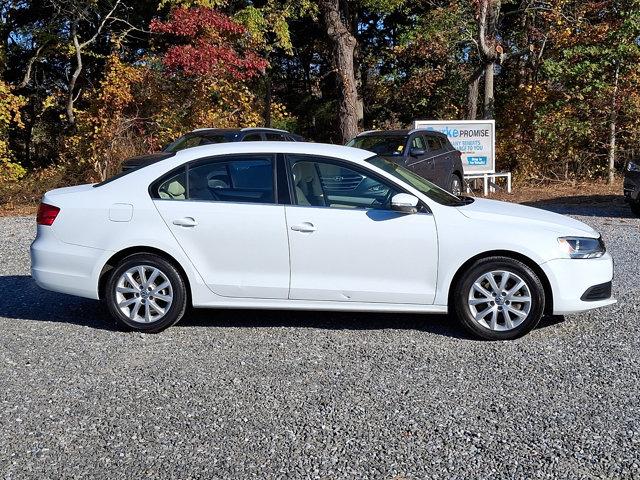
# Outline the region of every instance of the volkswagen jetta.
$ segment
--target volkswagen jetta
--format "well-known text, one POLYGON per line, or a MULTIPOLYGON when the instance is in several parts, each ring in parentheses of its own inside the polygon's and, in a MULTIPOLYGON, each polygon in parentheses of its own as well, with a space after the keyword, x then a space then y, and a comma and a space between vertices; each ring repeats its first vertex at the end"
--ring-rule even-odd
POLYGON ((264 142, 220 144, 191 148, 102 182, 53 190, 45 194, 37 217, 37 236, 31 247, 32 276, 42 288, 103 301, 120 326, 144 332, 158 332, 180 320, 188 307, 336 310, 453 314, 472 334, 488 339, 512 339, 533 329, 544 313, 566 314, 611 304, 612 261, 599 234, 586 224, 560 215, 520 205, 454 196, 406 169, 363 150, 339 146, 306 143, 264 142))

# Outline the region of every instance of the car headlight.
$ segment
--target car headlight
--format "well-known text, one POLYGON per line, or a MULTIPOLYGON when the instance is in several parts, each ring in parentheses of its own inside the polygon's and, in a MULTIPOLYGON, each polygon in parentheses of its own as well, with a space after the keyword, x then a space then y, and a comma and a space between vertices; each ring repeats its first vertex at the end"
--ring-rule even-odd
POLYGON ((604 243, 601 237, 597 238, 581 237, 559 237, 558 241, 562 250, 572 258, 582 259, 591 258, 597 258, 603 256, 606 250, 604 243))
POLYGON ((629 162, 627 166, 627 170, 631 172, 640 172, 640 165, 636 163, 632 162, 629 162))

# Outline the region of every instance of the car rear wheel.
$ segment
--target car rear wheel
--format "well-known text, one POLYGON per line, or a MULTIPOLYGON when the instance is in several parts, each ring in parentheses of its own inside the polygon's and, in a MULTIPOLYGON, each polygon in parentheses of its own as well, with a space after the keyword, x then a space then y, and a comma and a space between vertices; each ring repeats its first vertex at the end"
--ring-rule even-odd
POLYGON ((509 257, 490 257, 476 262, 467 270, 458 283, 452 299, 455 312, 460 322, 470 333, 481 338, 491 340, 506 340, 521 337, 533 329, 539 322, 544 311, 545 302, 544 289, 538 276, 525 264, 509 257))
POLYGON ((105 298, 108 309, 119 325, 128 330, 133 330, 150 333, 156 333, 178 322, 185 313, 187 305, 187 295, 185 282, 175 266, 161 257, 151 254, 135 254, 125 258, 112 270, 106 285, 105 298))
POLYGON ((460 177, 456 174, 452 174, 449 181, 449 191, 454 195, 458 196, 462 195, 463 191, 462 190, 462 181, 460 177))

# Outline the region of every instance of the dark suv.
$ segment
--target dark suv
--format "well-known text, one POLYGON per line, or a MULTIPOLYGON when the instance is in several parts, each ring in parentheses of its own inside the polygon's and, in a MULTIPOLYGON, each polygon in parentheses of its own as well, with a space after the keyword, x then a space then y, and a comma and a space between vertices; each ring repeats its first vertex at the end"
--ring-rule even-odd
MULTIPOLYGON (((299 135, 288 132, 284 130, 260 127, 248 127, 250 128, 234 129, 202 128, 194 130, 180 137, 162 149, 162 152, 168 153, 172 153, 189 148, 209 144, 234 142, 265 141, 284 141, 305 142, 304 138, 299 135)), ((123 171, 134 169, 159 158, 159 154, 152 154, 133 157, 123 162, 122 167, 123 171)))
POLYGON ((414 130, 373 131, 363 132, 347 143, 348 146, 367 150, 409 169, 421 176, 456 195, 462 195, 463 171, 460 152, 453 148, 446 135, 434 131, 422 129, 414 130))
POLYGON ((623 188, 625 197, 630 204, 632 210, 635 214, 640 216, 640 164, 632 162, 629 162, 626 169, 623 188))

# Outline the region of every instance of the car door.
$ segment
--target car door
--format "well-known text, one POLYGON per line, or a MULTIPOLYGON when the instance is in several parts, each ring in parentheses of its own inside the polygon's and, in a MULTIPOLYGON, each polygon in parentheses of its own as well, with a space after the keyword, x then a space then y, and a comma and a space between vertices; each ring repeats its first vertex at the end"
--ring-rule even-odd
POLYGON ((289 299, 347 302, 414 304, 432 304, 435 296, 438 252, 436 229, 431 213, 403 214, 390 210, 390 198, 402 189, 363 168, 334 159, 303 155, 286 155, 294 193, 291 206, 285 207, 290 250, 291 276, 289 299))
POLYGON ((433 155, 429 149, 424 136, 420 134, 416 134, 411 137, 406 165, 410 170, 426 179, 433 181, 436 178, 434 166, 433 155), (422 155, 416 156, 411 155, 412 149, 413 151, 420 150, 424 152, 422 155))
POLYGON ((435 135, 425 135, 425 141, 426 141, 433 167, 433 182, 446 189, 448 188, 447 182, 449 177, 450 163, 445 145, 442 139, 435 135))
POLYGON ((275 160, 272 154, 222 156, 197 161, 155 182, 151 188, 155 204, 165 222, 209 288, 216 294, 229 297, 287 299, 289 287, 289 255, 284 206, 275 203, 275 160))

